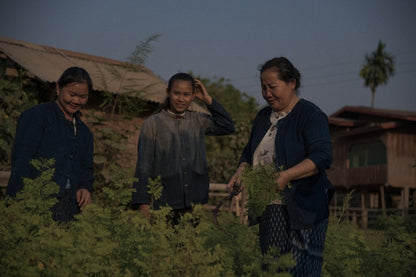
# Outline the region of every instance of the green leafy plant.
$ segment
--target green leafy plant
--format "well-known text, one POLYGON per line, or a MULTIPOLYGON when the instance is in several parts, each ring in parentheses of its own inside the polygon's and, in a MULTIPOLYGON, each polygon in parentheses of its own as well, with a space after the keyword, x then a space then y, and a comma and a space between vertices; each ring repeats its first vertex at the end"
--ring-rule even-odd
MULTIPOLYGON (((64 224, 58 224, 52 220, 50 208, 56 203, 56 199, 50 195, 57 192, 58 186, 52 181, 53 171, 53 161, 38 161, 33 163, 41 172, 38 178, 25 180, 25 188, 14 198, 6 198, 0 201, 0 272, 5 276, 193 276, 288 276, 288 273, 275 273, 279 269, 283 270, 293 266, 293 260, 288 256, 276 258, 272 253, 263 257, 260 252, 258 238, 258 225, 250 226, 241 225, 239 219, 231 214, 223 214, 222 225, 236 235, 231 237, 217 229, 212 222, 211 213, 205 210, 203 206, 197 205, 192 213, 185 215, 176 227, 168 223, 166 217, 171 210, 168 206, 152 212, 152 220, 142 217, 138 211, 129 209, 128 203, 131 198, 131 174, 115 167, 112 171, 112 181, 93 193, 92 202, 74 220, 64 224), (270 272, 263 272, 261 267, 262 261, 269 264, 270 272)), ((414 261, 416 250, 415 230, 401 218, 386 218, 380 224, 380 230, 370 232, 359 228, 352 223, 336 218, 330 218, 324 254, 324 263, 322 276, 411 276, 415 271, 414 261)), ((155 179, 153 185, 158 186, 159 180, 155 179)))
POLYGON ((154 206, 154 201, 160 199, 160 198, 162 195, 163 190, 163 186, 161 182, 161 176, 156 177, 158 178, 153 179, 149 178, 148 183, 148 193, 149 193, 151 197, 151 201, 150 206, 152 209, 154 206))
POLYGON ((278 190, 278 186, 275 180, 278 176, 279 172, 276 169, 274 165, 263 165, 265 166, 249 167, 244 170, 241 181, 243 186, 247 189, 248 196, 247 209, 248 215, 250 219, 256 220, 262 215, 267 206, 274 200, 279 199, 283 199, 278 190))
MULTIPOLYGON (((37 103, 33 94, 30 94, 23 90, 22 85, 22 80, 18 79, 10 80, 4 79, 0 79, 0 170, 2 167, 7 168, 9 167, 11 155, 11 151, 15 134, 15 128, 18 118, 22 112, 37 103)), ((25 75, 22 71, 20 75, 25 75)))

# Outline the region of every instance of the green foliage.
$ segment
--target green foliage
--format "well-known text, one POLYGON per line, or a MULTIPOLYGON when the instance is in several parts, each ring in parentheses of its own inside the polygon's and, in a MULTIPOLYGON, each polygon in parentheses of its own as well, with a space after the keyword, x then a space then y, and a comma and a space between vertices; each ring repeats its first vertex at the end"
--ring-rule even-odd
POLYGON ((155 179, 153 179, 149 178, 148 183, 148 191, 147 191, 151 196, 151 200, 150 207, 154 207, 154 201, 160 199, 160 198, 162 195, 163 190, 163 186, 161 182, 161 176, 159 176, 155 179))
POLYGON ((196 78, 200 79, 212 97, 222 104, 233 119, 236 129, 233 134, 225 136, 212 136, 206 138, 207 150, 207 154, 210 178, 213 182, 223 183, 227 183, 236 169, 237 163, 240 158, 240 155, 248 140, 250 133, 252 122, 258 110, 258 105, 255 98, 241 92, 229 83, 227 79, 215 77, 211 79, 198 77, 196 78))
POLYGON ((42 248, 44 244, 41 235, 48 229, 56 224, 52 219, 49 208, 56 203, 55 199, 50 197, 50 195, 57 192, 58 188, 55 183, 51 182, 54 171, 51 167, 55 161, 52 160, 48 161, 39 161, 32 163, 37 169, 43 169, 40 177, 34 180, 26 179, 24 181, 25 185, 23 190, 14 198, 7 197, 0 202, 0 231, 1 235, 0 244, 0 272, 6 276, 34 276, 39 275, 39 265, 43 259, 37 249, 42 248), (29 265, 23 268, 22 265, 29 265))
POLYGON ((0 79, 0 168, 5 167, 7 168, 10 163, 11 151, 15 134, 15 126, 20 113, 37 103, 32 94, 25 92, 22 87, 23 85, 21 80, 17 79, 12 80, 0 79))
MULTIPOLYGON (((383 232, 375 231, 375 235, 381 238, 375 242, 375 247, 372 247, 365 257, 368 259, 364 264, 363 271, 368 271, 373 273, 373 276, 411 276, 415 274, 416 270, 416 265, 414 262, 416 258, 416 230, 406 228, 408 223, 412 221, 407 222, 401 217, 394 216, 387 218, 381 218, 384 223, 383 232), (378 259, 374 259, 374 257, 378 257, 378 259)), ((416 222, 413 219, 413 224, 416 222)))
POLYGON ((262 276, 266 277, 267 276, 276 276, 276 275, 275 271, 276 272, 281 272, 281 273, 277 275, 278 276, 284 276, 289 277, 292 275, 286 271, 288 271, 288 270, 296 265, 296 263, 293 257, 290 253, 284 255, 280 255, 280 253, 279 249, 275 248, 271 248, 268 252, 263 258, 263 263, 267 264, 268 268, 267 272, 264 272, 262 276))
POLYGON ((126 128, 118 128, 121 130, 117 130, 113 127, 109 126, 109 120, 93 110, 92 113, 87 116, 88 122, 94 135, 94 162, 96 169, 96 178, 101 182, 106 182, 110 180, 114 167, 122 167, 123 163, 123 155, 125 155, 126 144, 127 138, 133 134, 133 132, 126 128))
POLYGON ((140 98, 140 96, 146 89, 139 90, 124 90, 123 93, 113 93, 109 91, 100 91, 101 101, 99 107, 106 112, 114 117, 115 114, 120 114, 127 119, 137 115, 141 113, 146 110, 146 101, 140 98))
MULTIPOLYGON (((2 235, 0 239, 0 271, 7 276, 233 276, 232 264, 233 254, 238 254, 238 250, 232 253, 221 245, 221 241, 213 240, 219 231, 214 229, 209 221, 209 214, 200 206, 196 206, 193 213, 185 215, 179 224, 174 227, 165 219, 171 209, 165 208, 152 212, 152 220, 143 219, 139 213, 117 203, 128 203, 132 193, 125 185, 125 179, 118 180, 114 179, 114 183, 121 183, 94 195, 93 202, 70 222, 66 224, 58 224, 51 219, 50 207, 57 201, 49 196, 58 187, 51 180, 53 169, 46 169, 40 177, 32 181, 28 180, 22 192, 14 199, 7 198, 0 202, 1 213, 0 226, 2 235)), ((249 241, 254 242, 256 238, 252 237, 249 241)))
POLYGON ((265 166, 251 167, 247 167, 244 171, 241 181, 243 186, 247 189, 248 198, 247 207, 249 217, 255 220, 261 216, 265 210, 267 205, 269 205, 273 200, 282 198, 278 190, 278 186, 275 181, 279 174, 274 165, 263 165, 265 166))
POLYGON ((379 225, 380 230, 367 230, 359 229, 355 224, 343 220, 343 214, 339 217, 331 217, 327 233, 324 254, 324 260, 322 276, 366 276, 374 277, 385 276, 415 276, 416 268, 414 261, 416 257, 416 230, 408 226, 414 226, 415 219, 406 221, 402 218, 396 217, 380 218, 379 225))
MULTIPOLYGON (((14 198, 6 198, 0 201, 0 271, 5 276, 269 276, 290 276, 286 273, 273 274, 274 270, 287 268, 293 266, 293 260, 290 255, 274 259, 273 255, 261 257, 258 239, 258 225, 249 227, 240 224, 239 219, 231 214, 222 214, 221 225, 236 236, 232 237, 217 229, 212 222, 212 215, 201 206, 195 206, 193 212, 185 215, 177 225, 173 226, 166 218, 172 209, 167 207, 157 210, 152 210, 151 220, 141 217, 140 213, 128 208, 132 190, 130 173, 114 168, 111 182, 93 194, 92 204, 87 207, 69 223, 59 224, 52 220, 50 208, 57 200, 49 196, 57 191, 58 187, 51 180, 54 171, 53 160, 33 162, 33 165, 41 171, 41 175, 33 180, 25 179, 25 188, 14 198), (262 261, 270 264, 270 272, 263 272, 261 268, 262 261)), ((416 241, 414 225, 399 218, 381 219, 379 226, 382 230, 368 231, 360 229, 355 225, 344 220, 331 217, 328 230, 324 254, 323 276, 414 276, 415 268, 416 241)), ((156 178, 152 183, 156 188, 159 182, 156 178)))

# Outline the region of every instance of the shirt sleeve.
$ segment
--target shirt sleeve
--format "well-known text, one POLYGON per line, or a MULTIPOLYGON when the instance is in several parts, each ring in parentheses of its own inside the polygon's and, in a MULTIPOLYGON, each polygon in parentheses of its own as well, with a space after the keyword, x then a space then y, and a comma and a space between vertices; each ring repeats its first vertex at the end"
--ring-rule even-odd
POLYGON ((88 129, 88 135, 85 143, 87 144, 86 148, 86 152, 84 154, 83 164, 82 171, 82 178, 80 188, 84 188, 91 192, 92 192, 94 179, 94 163, 93 159, 94 153, 94 139, 92 133, 90 133, 88 129))
POLYGON ((133 192, 132 203, 135 204, 150 204, 150 198, 147 187, 149 178, 151 178, 154 170, 154 160, 155 142, 152 125, 148 120, 143 122, 140 134, 138 144, 138 155, 135 172, 135 176, 138 180, 133 183, 133 188, 137 190, 133 192))
POLYGON ((210 111, 211 115, 203 115, 206 119, 205 130, 206 135, 227 135, 232 133, 235 131, 235 127, 231 117, 228 113, 223 106, 213 99, 211 105, 207 105, 208 110, 210 111))
POLYGON ((42 111, 36 108, 33 108, 23 113, 22 113, 18 120, 14 142, 12 150, 11 165, 11 174, 6 191, 6 195, 15 196, 21 189, 22 191, 24 185, 23 178, 28 177, 33 179, 35 170, 30 162, 35 156, 42 139, 44 126, 44 121, 42 115, 42 111))
POLYGON ((314 162, 320 172, 322 172, 329 168, 332 161, 332 147, 330 135, 328 122, 327 118, 325 114, 321 112, 316 112, 309 117, 306 126, 307 126, 304 130, 305 145, 307 145, 307 157, 314 162))

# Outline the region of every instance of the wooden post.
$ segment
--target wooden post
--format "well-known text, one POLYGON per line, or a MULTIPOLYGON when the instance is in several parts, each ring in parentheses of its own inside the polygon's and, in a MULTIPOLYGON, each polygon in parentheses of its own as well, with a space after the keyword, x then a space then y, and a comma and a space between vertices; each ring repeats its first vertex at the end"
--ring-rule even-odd
POLYGON ((384 185, 381 185, 380 188, 380 195, 381 201, 382 211, 383 217, 386 217, 386 209, 385 196, 384 185))
POLYGON ((361 192, 361 201, 362 219, 362 227, 365 229, 367 229, 368 223, 368 212, 365 207, 365 192, 363 189, 361 192))
POLYGON ((402 194, 403 200, 402 198, 403 207, 403 211, 402 213, 404 218, 406 218, 408 214, 409 205, 410 201, 409 200, 410 196, 409 187, 407 186, 405 186, 402 191, 403 192, 402 194))

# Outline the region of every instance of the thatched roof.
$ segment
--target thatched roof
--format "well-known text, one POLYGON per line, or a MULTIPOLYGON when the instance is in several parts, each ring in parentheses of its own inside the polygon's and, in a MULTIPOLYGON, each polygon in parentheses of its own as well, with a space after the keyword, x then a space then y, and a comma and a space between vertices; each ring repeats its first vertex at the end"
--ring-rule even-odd
POLYGON ((133 65, 128 63, 111 59, 46 46, 0 37, 0 51, 24 69, 37 78, 44 82, 56 82, 64 70, 71 66, 77 66, 82 67, 88 71, 93 81, 94 90, 105 91, 109 91, 113 93, 125 93, 129 92, 146 100, 158 103, 162 103, 166 98, 166 82, 157 76, 150 70, 142 66, 133 65))
MULTIPOLYGON (((52 83, 56 82, 64 70, 72 66, 78 66, 83 68, 88 71, 93 82, 93 89, 99 91, 108 91, 114 93, 128 93, 154 103, 163 103, 167 96, 166 91, 167 83, 156 75, 146 67, 125 62, 87 54, 21 41, 11 39, 0 36, 0 52, 41 81, 52 83)), ((205 113, 209 113, 204 107, 193 102, 189 109, 205 113)))

